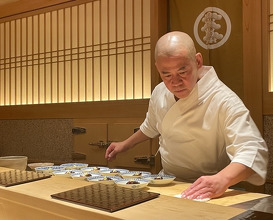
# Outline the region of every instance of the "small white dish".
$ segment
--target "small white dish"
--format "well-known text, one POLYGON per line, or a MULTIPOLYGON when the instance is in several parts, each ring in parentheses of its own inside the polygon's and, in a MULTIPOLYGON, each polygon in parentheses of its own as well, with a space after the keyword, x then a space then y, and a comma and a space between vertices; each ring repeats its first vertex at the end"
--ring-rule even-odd
POLYGON ((144 177, 152 174, 150 172, 142 171, 132 171, 122 174, 122 177, 126 179, 136 178, 140 179, 138 178, 144 178, 144 177))
POLYGON ((89 177, 85 180, 92 182, 97 182, 105 184, 113 184, 115 183, 115 179, 116 180, 122 179, 120 177, 116 176, 99 176, 95 177, 91 176, 93 177, 89 177))
POLYGON ((96 167, 92 166, 94 167, 89 167, 81 168, 81 171, 85 172, 89 172, 100 173, 100 172, 105 170, 109 170, 109 168, 108 167, 94 166, 96 167))
POLYGON ((70 177, 71 174, 81 172, 80 170, 68 170, 62 169, 64 170, 57 170, 52 172, 53 175, 56 176, 66 177, 70 177))
POLYGON ((52 166, 55 164, 53 163, 29 163, 28 166, 30 169, 35 170, 35 168, 39 167, 52 166))
POLYGON ((148 184, 155 185, 165 185, 170 183, 177 177, 169 175, 163 175, 153 174, 151 175, 145 176, 144 179, 146 179, 150 181, 150 183, 148 184))
POLYGON ((35 170, 37 173, 50 174, 52 174, 53 171, 62 170, 64 170, 64 167, 60 166, 46 166, 44 167, 36 167, 35 170))
POLYGON ((135 179, 124 179, 116 180, 115 183, 119 186, 120 186, 132 189, 138 189, 146 187, 149 183, 149 180, 143 179, 137 179, 133 178, 135 179))
POLYGON ((66 164, 62 164, 60 165, 66 168, 64 169, 79 169, 83 168, 88 167, 88 164, 84 163, 64 163, 66 164))
POLYGON ((102 174, 100 175, 111 176, 122 176, 124 174, 129 172, 129 170, 125 169, 107 169, 109 170, 104 170, 100 172, 102 174))
POLYGON ((88 178, 89 177, 97 177, 102 175, 90 172, 85 172, 87 173, 81 172, 76 172, 78 173, 73 173, 69 176, 71 176, 71 178, 75 179, 84 180, 88 178))

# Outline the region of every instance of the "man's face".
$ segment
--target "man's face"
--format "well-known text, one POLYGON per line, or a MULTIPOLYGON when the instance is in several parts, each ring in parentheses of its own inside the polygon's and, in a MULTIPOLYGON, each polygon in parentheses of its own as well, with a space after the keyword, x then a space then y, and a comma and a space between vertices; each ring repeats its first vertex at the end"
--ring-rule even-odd
POLYGON ((188 96, 191 92, 195 85, 198 79, 198 70, 201 66, 199 60, 199 54, 196 55, 196 60, 189 59, 187 56, 180 56, 168 57, 162 56, 158 57, 155 64, 159 73, 160 73, 161 78, 170 92, 174 94, 178 98, 184 98, 188 96))

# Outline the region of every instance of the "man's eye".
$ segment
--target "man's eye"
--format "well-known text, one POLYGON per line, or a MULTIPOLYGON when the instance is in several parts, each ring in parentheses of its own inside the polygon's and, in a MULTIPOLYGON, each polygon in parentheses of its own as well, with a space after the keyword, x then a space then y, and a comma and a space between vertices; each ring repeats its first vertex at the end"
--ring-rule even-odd
POLYGON ((182 71, 184 72, 179 72, 179 75, 185 75, 186 71, 182 71))

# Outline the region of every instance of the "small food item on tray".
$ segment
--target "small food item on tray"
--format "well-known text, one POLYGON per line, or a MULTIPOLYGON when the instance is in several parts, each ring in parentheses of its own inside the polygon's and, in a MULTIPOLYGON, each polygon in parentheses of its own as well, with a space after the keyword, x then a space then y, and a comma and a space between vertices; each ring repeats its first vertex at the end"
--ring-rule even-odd
POLYGON ((162 180, 164 178, 161 176, 158 176, 154 177, 154 180, 162 180))
POLYGON ((149 182, 148 180, 142 179, 132 178, 134 179, 123 179, 115 180, 115 183, 119 186, 127 188, 136 189, 138 189, 143 188, 147 186, 149 182))
POLYGON ((129 172, 129 170, 125 169, 109 169, 107 170, 101 170, 100 173, 101 175, 108 176, 124 176, 122 175, 129 172))
POLYGON ((135 180, 131 180, 126 183, 127 184, 140 184, 140 182, 135 180))
POLYGON ((114 169, 109 172, 111 173, 120 173, 120 171, 115 169, 114 169))
POLYGON ((68 173, 73 174, 74 173, 78 173, 82 171, 78 170, 68 170, 67 169, 68 173))
POLYGON ((151 174, 153 175, 148 175, 144 177, 146 179, 150 181, 149 184, 152 185, 165 185, 171 183, 175 178, 175 176, 167 175, 151 174))
POLYGON ((71 174, 81 172, 78 170, 55 170, 57 171, 53 171, 53 175, 56 176, 66 177, 70 177, 71 174))
POLYGON ((86 180, 92 182, 98 182, 102 184, 112 184, 116 183, 113 181, 120 179, 120 177, 112 176, 94 176, 90 177, 87 177, 86 180))
POLYGON ((122 174, 122 177, 126 179, 139 178, 143 178, 148 175, 152 175, 151 174, 150 172, 142 171, 132 171, 122 174))
POLYGON ((78 172, 70 175, 72 177, 70 178, 76 179, 80 179, 84 180, 91 177, 100 176, 100 174, 92 173, 90 172, 86 173, 82 172, 78 172))
POLYGON ((109 181, 114 180, 112 178, 105 176, 101 179, 97 181, 109 181))

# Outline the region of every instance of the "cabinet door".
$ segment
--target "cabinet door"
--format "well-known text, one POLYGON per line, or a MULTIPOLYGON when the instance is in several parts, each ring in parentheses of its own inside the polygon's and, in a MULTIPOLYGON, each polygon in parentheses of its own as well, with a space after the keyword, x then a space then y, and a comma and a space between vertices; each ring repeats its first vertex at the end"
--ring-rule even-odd
POLYGON ((86 155, 86 160, 80 162, 85 162, 91 165, 96 165, 107 166, 107 161, 104 157, 106 148, 105 146, 101 146, 98 144, 103 143, 107 143, 107 124, 105 123, 78 123, 74 122, 74 127, 86 128, 86 133, 78 134, 74 134, 74 152, 76 153, 80 153, 86 155), (94 143, 91 146, 90 143, 94 143))
MULTIPOLYGON (((108 163, 109 168, 110 167, 123 167, 136 170, 142 168, 140 169, 150 170, 151 166, 149 164, 143 163, 136 163, 135 161, 135 157, 141 157, 145 156, 150 157, 151 153, 151 142, 152 141, 148 140, 144 142, 137 145, 133 148, 123 153, 118 154, 117 158, 113 161, 108 163)), ((108 125, 108 139, 110 142, 115 141, 121 141, 127 138, 133 134, 135 130, 139 128, 140 124, 134 123, 114 123, 108 125)))

